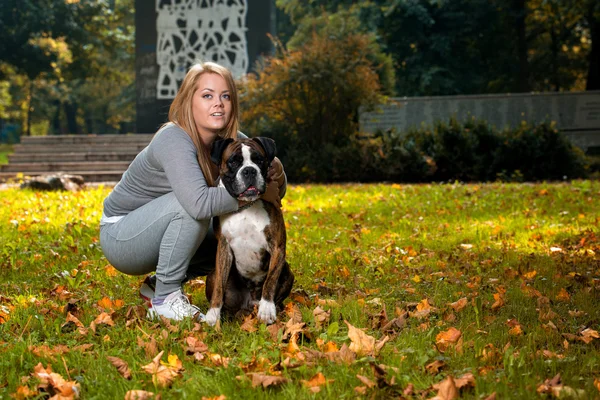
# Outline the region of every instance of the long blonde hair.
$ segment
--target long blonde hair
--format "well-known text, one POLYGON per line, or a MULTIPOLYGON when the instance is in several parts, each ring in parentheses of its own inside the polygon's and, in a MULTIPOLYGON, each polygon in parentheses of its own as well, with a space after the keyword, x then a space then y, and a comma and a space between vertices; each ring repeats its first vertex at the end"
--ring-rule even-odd
POLYGON ((194 120, 192 110, 192 99, 197 87, 197 83, 202 75, 206 73, 213 73, 219 75, 225 80, 229 90, 231 105, 231 115, 227 125, 218 135, 221 138, 236 138, 239 124, 239 103, 236 85, 233 77, 230 71, 226 68, 218 64, 211 62, 200 62, 191 67, 185 77, 170 107, 168 117, 169 121, 184 130, 191 138, 197 150, 197 156, 200 167, 209 186, 213 186, 217 177, 218 171, 216 167, 212 162, 210 158, 210 149, 205 146, 197 129, 194 120))

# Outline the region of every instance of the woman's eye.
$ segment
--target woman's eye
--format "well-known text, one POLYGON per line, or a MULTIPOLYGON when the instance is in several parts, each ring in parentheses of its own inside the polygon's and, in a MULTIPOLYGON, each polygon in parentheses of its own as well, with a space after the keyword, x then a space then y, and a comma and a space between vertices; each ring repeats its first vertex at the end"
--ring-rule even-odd
POLYGON ((205 94, 204 93, 203 98, 210 99, 212 98, 212 95, 210 94, 205 94))
POLYGON ((229 94, 225 94, 221 96, 223 97, 221 98, 228 100, 230 99, 230 95, 229 94))

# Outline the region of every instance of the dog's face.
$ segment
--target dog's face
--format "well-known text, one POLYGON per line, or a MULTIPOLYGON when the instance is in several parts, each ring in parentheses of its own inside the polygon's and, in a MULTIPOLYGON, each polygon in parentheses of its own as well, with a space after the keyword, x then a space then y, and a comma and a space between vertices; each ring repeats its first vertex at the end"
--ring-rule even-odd
POLYGON ((255 201, 266 191, 266 182, 268 169, 275 156, 276 147, 273 139, 262 137, 248 139, 228 139, 215 141, 211 150, 211 159, 218 166, 221 183, 233 197, 243 201, 255 201))

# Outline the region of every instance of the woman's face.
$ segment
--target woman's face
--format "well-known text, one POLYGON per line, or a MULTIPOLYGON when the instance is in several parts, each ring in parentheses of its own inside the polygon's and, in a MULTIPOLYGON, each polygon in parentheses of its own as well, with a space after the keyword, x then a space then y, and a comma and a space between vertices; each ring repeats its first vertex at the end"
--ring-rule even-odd
POLYGON ((197 84, 195 92, 192 99, 192 112, 196 128, 204 139, 213 140, 216 135, 227 125, 231 116, 231 111, 232 107, 229 89, 224 78, 217 74, 213 73, 205 73, 200 78, 197 84))

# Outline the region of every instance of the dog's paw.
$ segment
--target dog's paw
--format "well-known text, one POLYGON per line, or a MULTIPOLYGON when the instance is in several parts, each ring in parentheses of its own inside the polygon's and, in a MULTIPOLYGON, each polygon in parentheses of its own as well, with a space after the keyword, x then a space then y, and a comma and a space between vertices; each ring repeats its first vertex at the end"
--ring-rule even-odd
POLYGON ((220 318, 220 313, 221 309, 220 307, 218 308, 210 308, 206 314, 205 317, 205 321, 208 325, 212 326, 216 325, 217 322, 220 318))
POLYGON ((276 307, 274 303, 270 301, 268 301, 261 299, 258 310, 258 318, 267 324, 271 324, 275 322, 276 318, 276 307))

